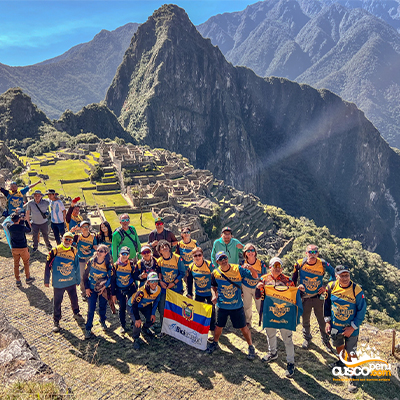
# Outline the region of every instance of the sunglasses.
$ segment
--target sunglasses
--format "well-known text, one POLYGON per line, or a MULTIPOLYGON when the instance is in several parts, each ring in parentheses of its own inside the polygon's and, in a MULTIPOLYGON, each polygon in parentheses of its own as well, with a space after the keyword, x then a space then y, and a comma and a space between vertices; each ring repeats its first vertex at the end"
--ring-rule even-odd
POLYGON ((255 252, 255 249, 250 249, 245 252, 255 252))
POLYGON ((157 222, 155 225, 157 226, 164 225, 164 223, 162 222, 157 222))
POLYGON ((147 254, 151 254, 151 251, 147 250, 142 252, 141 253, 141 254, 146 255, 147 254))
POLYGON ((198 258, 196 257, 200 257, 204 256, 200 253, 198 254, 194 254, 193 257, 198 258))
POLYGON ((190 234, 190 231, 185 231, 183 232, 181 233, 183 234, 190 234))
POLYGON ((130 222, 130 219, 121 219, 121 222, 130 222))
POLYGON ((216 261, 223 261, 228 259, 228 257, 227 256, 223 256, 221 257, 216 261))
POLYGON ((318 250, 311 250, 306 252, 309 254, 317 254, 318 252, 318 250))
POLYGON ((107 253, 107 251, 103 250, 98 250, 97 253, 107 253))
POLYGON ((273 265, 274 268, 281 269, 282 267, 283 266, 279 263, 277 262, 276 261, 273 265))
POLYGON ((129 256, 129 253, 125 252, 121 252, 123 253, 120 253, 120 255, 125 256, 129 256))
POLYGON ((64 241, 67 242, 71 242, 74 240, 71 238, 64 238, 64 241))

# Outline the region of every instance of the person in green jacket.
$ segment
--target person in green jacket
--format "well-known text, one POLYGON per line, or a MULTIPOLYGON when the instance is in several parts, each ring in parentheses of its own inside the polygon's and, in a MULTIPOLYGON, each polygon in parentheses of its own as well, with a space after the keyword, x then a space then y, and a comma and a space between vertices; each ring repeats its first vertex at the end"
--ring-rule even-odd
POLYGON ((132 226, 130 226, 130 218, 128 214, 121 214, 119 218, 121 226, 116 229, 113 234, 112 239, 112 254, 113 262, 116 262, 118 258, 120 249, 125 246, 129 247, 130 251, 130 255, 129 259, 134 259, 135 257, 140 260, 141 244, 137 234, 136 229, 132 226))
POLYGON ((224 227, 221 232, 221 237, 214 241, 213 247, 211 255, 211 258, 213 265, 217 265, 216 259, 216 255, 218 252, 223 251, 227 254, 229 263, 234 264, 239 264, 239 254, 242 253, 243 245, 239 240, 233 238, 232 233, 232 229, 229 227, 224 227))

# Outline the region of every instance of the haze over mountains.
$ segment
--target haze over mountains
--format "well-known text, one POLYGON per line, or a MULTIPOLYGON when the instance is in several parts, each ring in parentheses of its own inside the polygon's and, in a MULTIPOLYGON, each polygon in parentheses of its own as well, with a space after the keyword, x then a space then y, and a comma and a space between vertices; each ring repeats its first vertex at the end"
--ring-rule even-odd
POLYGON ((95 36, 93 40, 76 46, 59 56, 35 65, 22 67, 11 67, 0 63, 0 94, 13 87, 21 87, 44 112, 51 118, 58 118, 67 108, 75 112, 88 104, 101 101, 104 97, 134 33, 137 31, 138 23, 130 23, 111 31, 103 30, 95 36))
MULTIPOLYGON (((218 46, 229 61, 236 65, 245 65, 261 76, 280 76, 302 83, 307 83, 317 88, 327 88, 346 100, 354 102, 376 126, 382 135, 392 146, 400 147, 400 106, 398 101, 400 93, 400 34, 391 26, 361 8, 351 9, 332 1, 319 2, 312 0, 269 0, 248 6, 244 11, 219 15, 211 18, 197 28, 203 36, 211 38, 212 43, 218 46), (330 4, 323 9, 323 3, 330 4)), ((379 15, 389 18, 383 11, 391 5, 394 11, 394 2, 352 2, 340 1, 347 6, 363 6, 372 11, 382 11, 379 15)), ((399 27, 399 7, 391 20, 392 24, 399 27)))

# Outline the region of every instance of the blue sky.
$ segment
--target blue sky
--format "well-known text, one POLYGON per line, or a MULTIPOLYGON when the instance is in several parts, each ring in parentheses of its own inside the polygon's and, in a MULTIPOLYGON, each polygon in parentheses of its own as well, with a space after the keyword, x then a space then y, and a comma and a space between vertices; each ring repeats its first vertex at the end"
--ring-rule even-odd
MULTIPOLYGON (((102 29, 113 30, 127 23, 132 22, 143 23, 158 8, 167 2, 138 0, 122 1, 61 1, 54 0, 42 1, 15 1, 0 1, 0 13, 1 17, 0 32, 0 63, 13 66, 21 66, 34 64, 59 55, 78 44, 89 41, 102 29)), ((210 17, 219 13, 243 10, 246 6, 257 1, 227 0, 221 1, 201 0, 182 0, 173 3, 185 9, 192 22, 197 25, 205 21, 210 17)))

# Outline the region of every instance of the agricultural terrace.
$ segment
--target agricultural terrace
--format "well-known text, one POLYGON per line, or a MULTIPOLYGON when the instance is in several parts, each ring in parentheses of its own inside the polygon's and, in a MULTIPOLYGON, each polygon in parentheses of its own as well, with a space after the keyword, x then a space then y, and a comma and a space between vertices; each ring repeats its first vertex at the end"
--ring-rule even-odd
MULTIPOLYGON (((18 158, 26 165, 29 163, 28 170, 21 175, 22 180, 27 184, 35 182, 40 178, 32 173, 48 175, 49 179, 44 180, 35 188, 44 192, 50 189, 54 189, 64 196, 73 198, 78 196, 81 197, 81 201, 91 206, 98 205, 102 207, 127 206, 127 202, 121 194, 114 191, 110 192, 96 190, 96 185, 91 183, 89 179, 90 168, 83 160, 61 160, 57 158, 55 153, 47 153, 38 157, 31 158, 23 156, 18 158), (59 180, 76 180, 79 179, 87 179, 87 181, 63 184, 59 180), (39 165, 42 160, 50 161, 51 165, 39 165)), ((86 156, 85 161, 92 165, 97 165, 99 154, 93 152, 86 156)))

